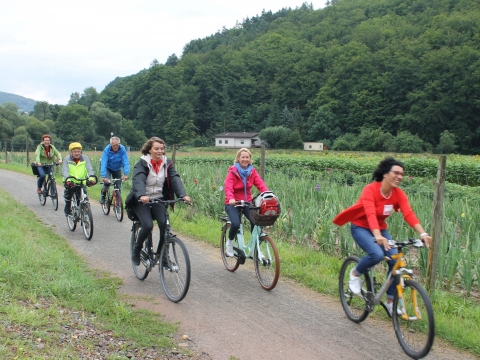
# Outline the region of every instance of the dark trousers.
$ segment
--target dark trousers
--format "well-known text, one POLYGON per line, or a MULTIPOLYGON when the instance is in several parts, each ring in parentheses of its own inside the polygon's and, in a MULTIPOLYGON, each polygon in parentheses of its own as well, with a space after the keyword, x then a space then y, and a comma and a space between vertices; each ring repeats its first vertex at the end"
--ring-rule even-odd
MULTIPOLYGON (((117 179, 121 179, 122 175, 122 173, 121 169, 114 171, 107 168, 106 173, 106 178, 109 179, 115 178, 117 179)), ((108 190, 108 186, 104 185, 103 185, 102 189, 102 193, 104 193, 108 190)), ((117 180, 116 183, 118 188, 121 189, 121 184, 122 184, 121 180, 117 180)))
MULTIPOLYGON (((240 227, 241 220, 240 215, 241 208, 240 207, 236 207, 232 205, 226 205, 225 210, 227 213, 231 222, 231 224, 228 237, 231 241, 232 240, 234 239, 240 227)), ((243 207, 243 213, 245 217, 249 220, 251 225, 251 229, 253 229, 254 224, 251 222, 250 217, 250 209, 247 207, 243 207)))
POLYGON ((138 235, 137 242, 139 248, 141 247, 146 239, 153 229, 153 220, 156 220, 159 226, 160 232, 160 247, 163 246, 164 238, 164 234, 166 227, 166 210, 164 205, 156 203, 152 204, 144 204, 140 202, 136 202, 133 207, 134 210, 141 224, 141 229, 138 235))
MULTIPOLYGON (((80 187, 71 187, 65 186, 64 191, 64 198, 65 202, 70 202, 73 195, 76 190, 77 194, 77 195, 80 200, 80 197, 81 191, 80 187)), ((85 187, 84 190, 85 192, 85 187)))
POLYGON ((45 166, 38 166, 37 168, 39 176, 38 175, 37 184, 37 188, 42 188, 43 183, 46 176, 46 174, 48 174, 52 172, 52 166, 47 165, 45 166))

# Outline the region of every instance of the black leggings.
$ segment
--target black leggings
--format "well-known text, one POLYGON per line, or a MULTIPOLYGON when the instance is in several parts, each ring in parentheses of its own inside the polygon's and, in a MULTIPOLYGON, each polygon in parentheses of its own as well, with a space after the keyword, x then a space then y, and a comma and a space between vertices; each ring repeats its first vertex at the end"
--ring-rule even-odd
POLYGON ((148 204, 144 204, 140 202, 135 203, 133 208, 141 224, 141 229, 138 235, 137 241, 138 247, 142 246, 145 240, 153 229, 153 220, 156 220, 159 226, 160 232, 160 246, 163 246, 164 238, 164 234, 166 227, 166 210, 164 205, 158 203, 148 204))
MULTIPOLYGON (((232 205, 226 205, 225 210, 227 213, 231 222, 231 224, 228 236, 229 240, 233 240, 235 237, 240 227, 240 220, 241 222, 240 215, 240 207, 236 207, 232 205)), ((251 221, 250 216, 250 209, 247 207, 243 207, 243 213, 245 217, 249 220, 251 225, 252 230, 254 225, 251 221)))

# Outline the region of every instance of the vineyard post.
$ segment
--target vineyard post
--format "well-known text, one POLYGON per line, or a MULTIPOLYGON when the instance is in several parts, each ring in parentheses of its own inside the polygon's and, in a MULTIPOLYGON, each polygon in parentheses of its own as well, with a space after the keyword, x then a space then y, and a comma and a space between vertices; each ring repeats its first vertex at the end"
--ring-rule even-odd
POLYGON ((264 181, 265 175, 265 145, 261 145, 261 163, 260 172, 260 176, 264 181))
POLYGON ((430 247, 428 258, 426 285, 427 289, 432 293, 435 291, 436 277, 438 265, 440 243, 441 239, 442 218, 443 214, 443 206, 445 182, 446 160, 446 156, 442 155, 439 159, 439 163, 437 173, 437 179, 435 185, 435 189, 432 213, 431 236, 433 241, 430 247))
POLYGON ((5 136, 4 140, 5 156, 5 163, 8 163, 8 159, 7 144, 7 139, 5 136))
POLYGON ((172 163, 175 164, 176 150, 176 145, 174 145, 176 144, 172 145, 172 163))
POLYGON ((26 165, 28 168, 29 164, 29 148, 28 135, 27 133, 26 140, 26 165))

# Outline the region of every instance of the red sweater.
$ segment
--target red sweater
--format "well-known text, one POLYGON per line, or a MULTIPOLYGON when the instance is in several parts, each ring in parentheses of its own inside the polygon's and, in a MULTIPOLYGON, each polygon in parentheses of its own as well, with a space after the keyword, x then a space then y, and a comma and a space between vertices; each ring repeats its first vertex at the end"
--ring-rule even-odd
POLYGON ((342 211, 334 218, 333 223, 340 226, 348 222, 358 226, 372 230, 376 229, 383 230, 388 228, 385 220, 394 211, 401 211, 406 222, 412 227, 420 223, 410 206, 407 196, 400 188, 393 188, 391 195, 387 200, 380 192, 381 182, 374 182, 365 186, 359 199, 354 205, 342 211))
POLYGON ((225 204, 228 204, 230 199, 234 199, 237 201, 243 200, 249 202, 253 201, 251 190, 252 186, 254 186, 261 192, 268 191, 267 187, 255 168, 253 168, 246 182, 247 198, 245 198, 244 185, 242 180, 235 166, 231 166, 228 171, 225 181, 224 185, 225 197, 225 204))

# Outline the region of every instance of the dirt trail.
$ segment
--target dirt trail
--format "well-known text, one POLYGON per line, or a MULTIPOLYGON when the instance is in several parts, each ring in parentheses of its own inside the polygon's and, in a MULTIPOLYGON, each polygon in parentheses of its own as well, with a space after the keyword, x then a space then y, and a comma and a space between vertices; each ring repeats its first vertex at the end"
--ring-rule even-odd
MULTIPOLYGON (((226 360, 233 356, 243 359, 408 359, 397 342, 391 323, 368 319, 362 324, 354 324, 346 318, 338 300, 326 297, 304 288, 281 277, 275 289, 269 292, 262 289, 258 283, 252 264, 248 262, 233 273, 226 271, 220 257, 219 250, 209 245, 181 236, 188 248, 192 265, 192 278, 189 292, 184 300, 177 304, 171 303, 163 293, 156 268, 143 282, 136 279, 131 268, 129 245, 131 222, 126 218, 121 224, 116 221, 113 214, 105 217, 97 201, 92 200, 94 223, 94 234, 91 241, 86 241, 80 228, 70 233, 63 212, 63 197, 59 198, 59 210, 55 213, 49 201, 43 208, 39 203, 35 193, 35 179, 31 176, 0 170, 0 187, 11 193, 18 201, 34 211, 49 226, 68 241, 70 245, 80 253, 92 267, 108 271, 123 280, 123 285, 118 291, 130 298, 137 306, 162 313, 167 320, 180 323, 180 335, 187 334, 191 340, 187 344, 197 351, 203 351, 213 359, 226 360)), ((456 351, 437 340, 428 359, 476 359, 472 355, 456 351)))

